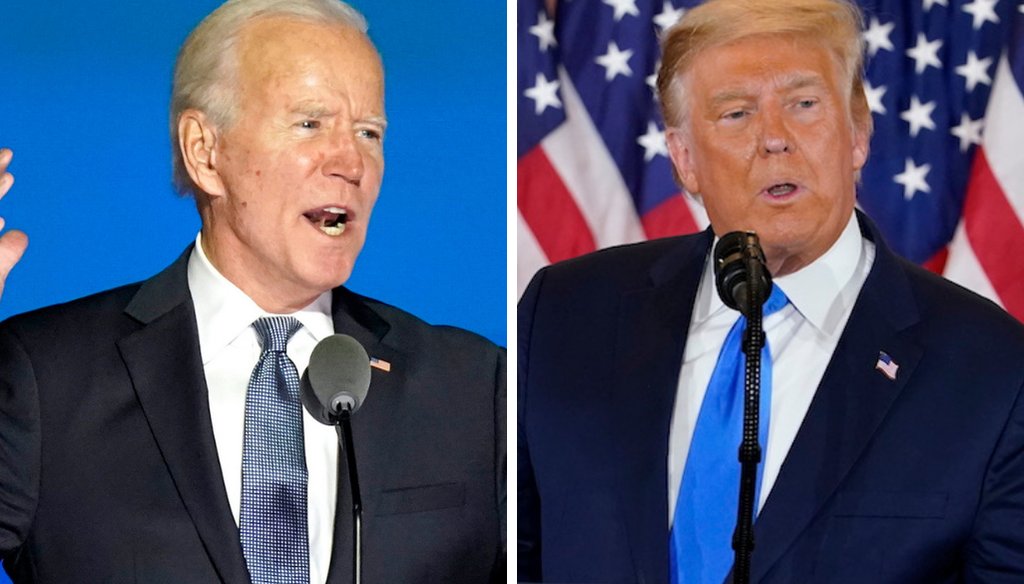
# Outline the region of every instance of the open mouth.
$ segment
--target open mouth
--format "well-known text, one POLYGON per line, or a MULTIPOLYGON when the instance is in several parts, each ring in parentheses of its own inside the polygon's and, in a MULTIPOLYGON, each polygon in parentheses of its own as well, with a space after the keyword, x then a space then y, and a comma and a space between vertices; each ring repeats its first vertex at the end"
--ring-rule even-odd
POLYGON ((348 211, 340 207, 331 206, 305 212, 304 216, 322 232, 330 236, 339 236, 344 233, 348 216, 348 211))
POLYGON ((798 187, 792 183, 778 183, 764 190, 770 195, 774 197, 782 197, 790 194, 796 191, 798 187))

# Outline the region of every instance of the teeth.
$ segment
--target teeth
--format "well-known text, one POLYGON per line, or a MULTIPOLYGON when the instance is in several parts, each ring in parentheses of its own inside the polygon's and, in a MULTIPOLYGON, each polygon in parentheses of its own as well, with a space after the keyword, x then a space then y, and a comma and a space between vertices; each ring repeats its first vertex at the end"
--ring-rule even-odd
POLYGON ((795 186, 791 184, 788 183, 784 184, 776 185, 768 189, 769 194, 775 196, 779 196, 787 194, 795 190, 795 186))
POLYGON ((328 207, 323 209, 325 210, 323 211, 336 214, 345 215, 346 211, 342 208, 338 207, 328 207))
POLYGON ((322 223, 317 226, 322 232, 330 236, 339 236, 344 233, 345 229, 345 223, 339 223, 333 226, 327 226, 322 223))

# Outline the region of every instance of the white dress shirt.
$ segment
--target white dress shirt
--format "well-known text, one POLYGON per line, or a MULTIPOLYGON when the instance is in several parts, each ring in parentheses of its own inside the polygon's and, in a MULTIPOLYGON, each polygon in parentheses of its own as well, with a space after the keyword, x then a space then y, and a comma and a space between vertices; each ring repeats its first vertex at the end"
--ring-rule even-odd
MULTIPOLYGON (((188 283, 195 308, 202 361, 208 389, 213 430, 229 503, 237 525, 240 513, 245 399, 251 375, 261 355, 261 349, 256 331, 251 325, 257 319, 268 316, 282 316, 267 313, 243 292, 218 272, 205 255, 199 234, 187 268, 188 283)), ((310 578, 312 584, 325 584, 331 556, 336 499, 338 442, 335 430, 318 422, 303 409, 305 458, 308 472, 308 515, 310 578)), ((291 315, 303 325, 288 342, 287 353, 301 375, 307 366, 313 349, 318 342, 334 333, 331 311, 331 291, 326 291, 308 306, 291 315)))
MULTIPOLYGON (((783 309, 765 318, 763 323, 771 353, 773 371, 770 420, 758 508, 762 508, 770 493, 785 458, 795 438, 873 262, 875 245, 861 236, 855 214, 833 246, 813 263, 794 273, 774 280, 791 302, 783 309)), ((739 312, 726 307, 717 294, 712 261, 706 261, 693 309, 673 411, 669 441, 668 481, 670 527, 694 429, 707 386, 728 332, 739 316, 739 312)), ((734 457, 724 463, 740 465, 734 457)))

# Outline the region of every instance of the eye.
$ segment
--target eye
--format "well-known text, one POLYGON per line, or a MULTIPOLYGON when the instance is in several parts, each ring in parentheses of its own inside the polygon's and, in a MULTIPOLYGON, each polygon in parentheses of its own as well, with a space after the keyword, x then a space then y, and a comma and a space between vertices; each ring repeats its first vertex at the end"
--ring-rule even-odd
POLYGON ((299 122, 298 126, 303 129, 307 129, 312 130, 319 129, 322 125, 320 121, 311 119, 307 119, 299 122))
POLYGON ((365 138, 376 141, 382 141, 383 137, 383 133, 381 131, 370 129, 360 129, 357 133, 360 137, 365 138))
POLYGON ((804 109, 809 109, 817 105, 818 101, 817 99, 807 98, 806 99, 802 99, 797 102, 797 107, 804 109))

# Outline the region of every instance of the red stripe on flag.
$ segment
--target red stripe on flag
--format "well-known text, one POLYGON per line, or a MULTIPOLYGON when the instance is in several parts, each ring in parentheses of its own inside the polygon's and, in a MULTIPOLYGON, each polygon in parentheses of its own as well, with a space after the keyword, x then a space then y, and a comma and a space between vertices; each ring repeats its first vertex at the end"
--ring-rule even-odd
POLYGON ((593 251, 597 248, 591 231, 571 194, 541 148, 535 148, 517 160, 517 207, 550 262, 556 262, 593 251))
POLYGON ((683 198, 684 194, 680 193, 671 197, 641 217, 641 221, 648 239, 693 233, 700 230, 683 198))
POLYGON ((1024 322, 1024 263, 1011 253, 1024 239, 1024 228, 988 164, 983 148, 979 147, 976 152, 966 195, 964 210, 964 219, 967 238, 981 266, 1007 311, 1024 322))
POLYGON ((923 263, 922 266, 932 272, 941 275, 943 274, 949 255, 949 247, 943 247, 928 260, 923 263))

